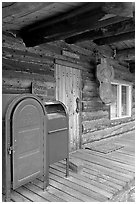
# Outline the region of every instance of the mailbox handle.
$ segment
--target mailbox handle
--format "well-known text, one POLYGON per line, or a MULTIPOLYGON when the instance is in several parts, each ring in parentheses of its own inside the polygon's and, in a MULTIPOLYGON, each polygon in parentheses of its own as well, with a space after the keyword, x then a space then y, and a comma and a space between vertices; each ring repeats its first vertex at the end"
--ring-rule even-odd
POLYGON ((48 134, 54 133, 66 130, 68 129, 66 126, 65 128, 57 129, 49 131, 48 130, 48 134))
POLYGON ((80 100, 77 96, 76 101, 76 112, 79 113, 80 109, 80 100))

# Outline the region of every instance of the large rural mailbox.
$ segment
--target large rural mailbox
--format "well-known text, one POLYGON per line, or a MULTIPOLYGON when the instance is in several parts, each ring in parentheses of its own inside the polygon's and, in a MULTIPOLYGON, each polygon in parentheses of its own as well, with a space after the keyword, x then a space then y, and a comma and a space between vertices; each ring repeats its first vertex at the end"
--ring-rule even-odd
POLYGON ((66 159, 66 177, 68 174, 68 170, 69 164, 68 166, 69 158, 69 127, 68 116, 66 108, 62 102, 57 101, 55 102, 47 102, 44 104, 45 106, 46 111, 48 120, 47 123, 47 133, 48 137, 47 139, 48 143, 49 159, 49 164, 51 164, 59 161, 63 159, 66 159))
POLYGON ((69 150, 68 146, 69 144, 69 140, 68 115, 65 106, 60 102, 47 103, 43 104, 41 100, 36 96, 32 94, 3 94, 2 99, 2 147, 3 151, 2 158, 3 165, 2 178, 3 178, 2 182, 3 192, 5 195, 6 201, 10 201, 10 194, 11 188, 15 189, 24 184, 33 180, 38 177, 43 177, 43 190, 49 183, 49 165, 62 159, 66 159, 66 177, 68 174, 69 150))
POLYGON ((10 192, 11 188, 15 189, 24 184, 31 181, 36 178, 42 176, 44 177, 43 188, 45 188, 48 183, 48 159, 49 161, 47 147, 48 144, 46 140, 47 139, 46 128, 47 115, 45 111, 45 107, 39 98, 34 95, 30 94, 24 94, 20 95, 12 94, 3 94, 2 99, 2 112, 3 126, 2 141, 3 153, 2 157, 3 163, 3 179, 2 183, 3 187, 3 192, 6 198, 6 202, 10 200, 10 192))

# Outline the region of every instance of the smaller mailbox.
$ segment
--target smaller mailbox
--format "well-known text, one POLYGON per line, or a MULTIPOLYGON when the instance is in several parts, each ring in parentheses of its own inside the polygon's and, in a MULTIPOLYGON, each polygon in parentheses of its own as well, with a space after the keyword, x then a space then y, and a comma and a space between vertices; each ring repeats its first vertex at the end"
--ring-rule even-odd
POLYGON ((69 152, 69 125, 67 110, 64 104, 58 101, 54 102, 46 102, 45 105, 44 103, 47 114, 48 121, 47 122, 47 132, 48 140, 47 140, 49 145, 48 146, 49 161, 49 165, 64 159, 66 159, 66 176, 68 176, 69 152))

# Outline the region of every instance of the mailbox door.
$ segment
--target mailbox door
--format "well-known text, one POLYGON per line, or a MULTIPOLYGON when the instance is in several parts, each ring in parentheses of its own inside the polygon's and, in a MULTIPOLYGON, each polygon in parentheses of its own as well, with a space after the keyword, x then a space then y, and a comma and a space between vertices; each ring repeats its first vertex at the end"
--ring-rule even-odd
POLYGON ((41 106, 39 102, 38 103, 35 99, 27 98, 29 99, 25 99, 18 104, 15 109, 12 118, 12 136, 13 152, 12 156, 13 168, 13 189, 14 189, 39 176, 43 174, 43 141, 44 137, 43 132, 43 111, 41 106))

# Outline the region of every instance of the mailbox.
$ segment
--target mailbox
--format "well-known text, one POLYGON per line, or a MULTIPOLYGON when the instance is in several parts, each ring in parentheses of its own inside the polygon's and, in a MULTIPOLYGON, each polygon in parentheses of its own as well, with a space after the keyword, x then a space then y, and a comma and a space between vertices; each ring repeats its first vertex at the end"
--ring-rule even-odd
POLYGON ((44 189, 48 184, 48 163, 47 144, 46 125, 45 123, 47 115, 46 114, 44 105, 38 97, 32 94, 23 94, 19 95, 15 94, 3 94, 2 99, 2 123, 3 121, 2 128, 2 144, 3 152, 2 157, 3 167, 2 171, 3 177, 2 185, 3 187, 3 193, 5 196, 5 200, 8 201, 10 200, 10 192, 11 188, 15 189, 24 184, 31 181, 36 178, 42 176, 44 177, 43 186, 44 189))
POLYGON ((65 106, 62 102, 57 101, 55 102, 47 102, 44 104, 45 106, 46 111, 47 115, 47 133, 48 139, 47 137, 48 144, 49 160, 49 164, 52 164, 59 161, 63 159, 66 159, 66 176, 68 176, 69 150, 69 122, 67 110, 65 106))
POLYGON ((47 187, 49 183, 49 165, 59 161, 66 158, 66 176, 68 176, 69 169, 69 133, 68 116, 66 108, 61 102, 46 102, 45 104, 36 96, 32 94, 3 94, 2 99, 2 163, 3 167, 2 171, 3 177, 2 185, 3 189, 3 193, 6 201, 10 201, 10 194, 11 188, 14 190, 20 186, 26 184, 34 179, 39 177, 43 177, 43 190, 47 187))

